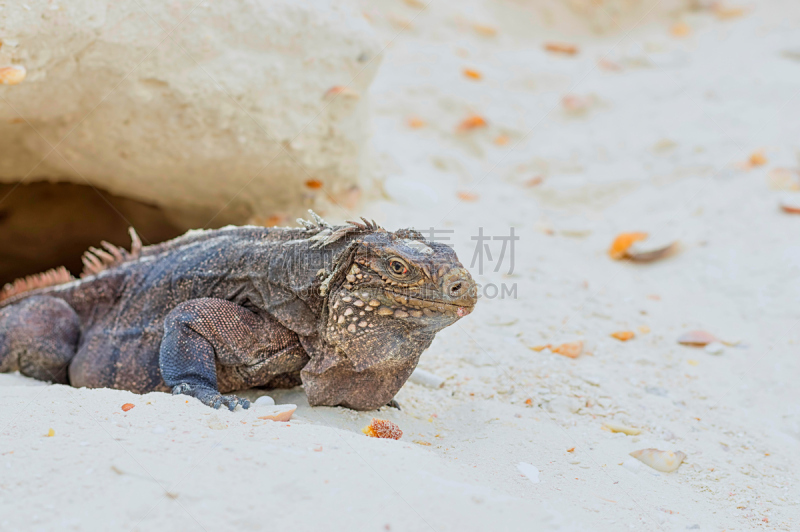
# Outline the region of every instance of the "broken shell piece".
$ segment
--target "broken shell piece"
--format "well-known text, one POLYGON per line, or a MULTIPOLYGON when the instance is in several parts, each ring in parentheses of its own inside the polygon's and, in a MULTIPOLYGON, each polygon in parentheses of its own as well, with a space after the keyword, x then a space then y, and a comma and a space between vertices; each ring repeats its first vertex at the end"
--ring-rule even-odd
POLYGON ((800 195, 794 194, 786 195, 781 198, 779 202, 779 206, 784 212, 792 214, 800 214, 800 195))
POLYGON ((632 261, 639 262, 649 262, 665 258, 675 253, 678 249, 678 241, 660 241, 656 239, 645 239, 647 240, 635 242, 630 246, 626 253, 626 257, 632 261))
POLYGON ((21 65, 10 65, 12 66, 0 67, 0 84, 9 85, 15 85, 20 83, 26 78, 26 68, 21 65))
POLYGON ((425 386, 431 388, 441 388, 444 384, 445 380, 442 378, 432 373, 419 368, 416 368, 408 379, 413 383, 425 386))
POLYGON ((612 337, 616 339, 624 342, 634 338, 635 334, 631 331, 619 331, 611 334, 612 337))
POLYGON ((633 232, 629 233, 622 233, 616 237, 608 251, 609 256, 613 259, 620 260, 625 258, 628 250, 635 242, 643 240, 647 238, 648 234, 643 232, 633 232))
POLYGON ((555 347, 551 347, 552 352, 571 358, 576 358, 582 353, 583 349, 583 341, 577 341, 565 343, 555 347))
POLYGON ((606 429, 614 433, 622 433, 633 436, 641 434, 641 429, 636 428, 624 425, 611 422, 607 422, 602 426, 606 429))
POLYGON ((686 458, 686 454, 680 451, 664 451, 653 448, 649 448, 631 452, 630 455, 646 465, 658 471, 666 473, 676 471, 686 458))
POLYGON ((685 333, 678 338, 678 343, 689 346, 698 347, 703 347, 713 342, 718 342, 719 340, 713 335, 705 331, 699 330, 691 331, 685 333))
POLYGON ((710 354, 716 355, 720 355, 724 353, 725 349, 725 345, 721 342, 712 342, 705 346, 704 350, 710 354))
POLYGON ((362 432, 369 437, 391 439, 399 440, 402 436, 403 433, 399 426, 390 421, 373 418, 370 424, 362 429, 362 432))
POLYGON ((259 413, 266 410, 268 413, 257 418, 259 419, 285 422, 291 419, 297 407, 293 404, 282 404, 284 405, 268 406, 264 406, 263 409, 259 408, 259 413))

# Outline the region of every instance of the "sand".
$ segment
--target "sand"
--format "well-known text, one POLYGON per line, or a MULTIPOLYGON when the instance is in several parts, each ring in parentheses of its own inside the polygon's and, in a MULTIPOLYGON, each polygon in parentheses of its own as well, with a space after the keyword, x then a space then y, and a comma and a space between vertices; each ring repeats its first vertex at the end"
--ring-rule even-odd
POLYGON ((387 227, 445 228, 463 262, 470 267, 479 228, 490 236, 517 235, 513 273, 508 259, 494 272, 501 241, 489 242, 495 261, 471 269, 482 286, 516 285, 516 298, 482 297, 474 313, 438 335, 419 367, 445 380, 441 389, 408 383, 396 397, 402 408, 361 413, 338 408, 309 408, 301 389, 269 393, 278 402, 299 405, 290 423, 259 420, 259 410, 215 411, 182 397, 46 385, 17 375, 0 375, 0 527, 4 530, 664 530, 795 530, 799 526, 800 379, 798 288, 800 216, 781 212, 777 205, 783 194, 776 168, 798 168, 800 51, 798 6, 789 2, 760 2, 733 19, 706 10, 682 13, 598 37, 575 30, 567 40, 580 48, 575 56, 554 55, 541 49, 558 31, 523 32, 518 21, 488 4, 434 2, 425 10, 403 2, 372 4, 364 9, 385 40, 384 61, 372 90, 373 174, 387 192, 362 210, 387 227), (611 260, 606 252, 617 233, 647 230, 653 239, 680 240, 681 250, 670 258, 644 265, 611 260), (645 447, 684 452, 688 457, 675 473, 660 473, 628 456, 645 447), (676 343, 681 333, 702 328, 732 344, 716 354, 676 343), (367 438, 359 430, 373 417, 393 420, 405 433, 400 441, 367 438), (530 347, 583 340, 585 351, 575 359, 530 347), (484 117, 488 126, 460 133, 456 127, 472 113, 484 117), (635 437, 602 429, 606 422, 642 429, 635 437), (497 28, 494 37, 474 31, 473 21, 497 28), (632 330, 636 337, 624 343, 609 335, 632 330), (482 73, 480 81, 463 76, 464 67, 482 73), (759 151, 766 164, 747 163, 759 151), (410 128, 412 117, 426 124, 410 128))

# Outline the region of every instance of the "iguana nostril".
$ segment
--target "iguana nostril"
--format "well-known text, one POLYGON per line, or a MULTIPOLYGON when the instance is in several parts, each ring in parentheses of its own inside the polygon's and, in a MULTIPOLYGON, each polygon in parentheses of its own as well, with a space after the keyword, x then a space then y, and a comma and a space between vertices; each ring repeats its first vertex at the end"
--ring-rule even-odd
POLYGON ((453 284, 450 288, 450 292, 452 296, 456 296, 460 293, 462 286, 462 282, 458 282, 453 284))

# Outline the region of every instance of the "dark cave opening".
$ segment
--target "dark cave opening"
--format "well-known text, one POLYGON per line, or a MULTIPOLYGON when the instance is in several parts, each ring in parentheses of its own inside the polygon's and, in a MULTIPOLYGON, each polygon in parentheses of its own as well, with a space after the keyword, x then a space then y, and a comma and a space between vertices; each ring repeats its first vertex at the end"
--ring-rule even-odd
POLYGON ((129 198, 114 195, 93 187, 68 183, 34 182, 29 184, 0 184, 0 286, 21 277, 63 265, 77 277, 82 270, 81 255, 91 246, 98 246, 102 240, 130 249, 129 225, 135 227, 144 245, 160 242, 182 234, 186 230, 177 226, 160 207, 129 198))

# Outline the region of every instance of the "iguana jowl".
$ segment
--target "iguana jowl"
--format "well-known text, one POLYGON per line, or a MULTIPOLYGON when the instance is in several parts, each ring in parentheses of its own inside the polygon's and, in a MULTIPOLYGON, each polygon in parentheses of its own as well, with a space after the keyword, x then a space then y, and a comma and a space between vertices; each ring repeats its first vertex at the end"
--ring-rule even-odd
POLYGON ((103 250, 93 248, 84 256, 85 269, 81 280, 75 280, 62 268, 7 285, 0 298, 0 372, 16 371, 31 377, 79 387, 106 387, 140 392, 165 391, 192 396, 210 406, 249 407, 249 401, 225 393, 255 386, 273 388, 292 387, 302 383, 311 405, 340 405, 361 410, 387 405, 410 375, 437 332, 471 312, 476 302, 475 283, 448 246, 426 240, 416 230, 387 231, 366 220, 333 227, 312 213, 314 222, 301 220, 302 228, 231 227, 208 231, 191 231, 180 238, 143 248, 134 233, 130 253, 105 242, 103 250))

